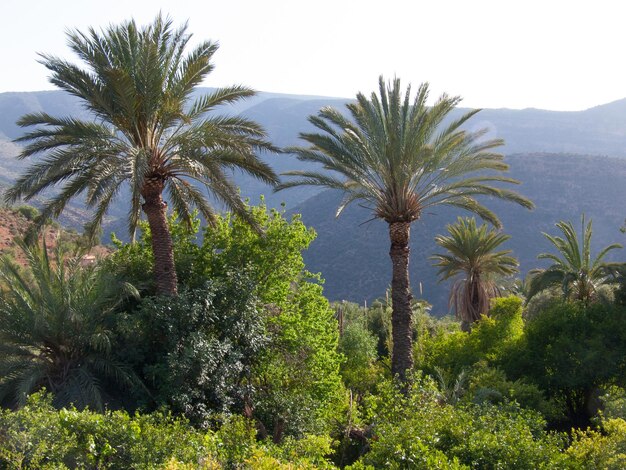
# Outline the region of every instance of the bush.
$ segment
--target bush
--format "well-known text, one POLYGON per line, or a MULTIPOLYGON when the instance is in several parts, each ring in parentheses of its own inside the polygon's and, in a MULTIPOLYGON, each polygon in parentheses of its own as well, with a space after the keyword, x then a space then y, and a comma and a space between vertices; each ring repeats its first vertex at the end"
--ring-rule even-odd
MULTIPOLYGON (((141 374, 155 402, 152 407, 170 406, 176 413, 182 413, 195 424, 207 427, 214 413, 241 412, 251 392, 250 377, 253 365, 259 361, 262 350, 269 344, 260 312, 261 307, 250 281, 244 274, 233 273, 228 280, 207 281, 203 288, 183 289, 177 298, 150 297, 143 300, 138 310, 124 319, 119 325, 123 347, 118 348, 141 374)), ((150 404, 148 396, 138 397, 139 403, 150 404)))
POLYGON ((576 469, 620 470, 626 468, 626 421, 620 418, 615 418, 604 421, 601 431, 592 430, 580 431, 574 431, 572 445, 566 451, 568 467, 576 469))
POLYGON ((452 406, 439 402, 437 389, 431 381, 418 379, 406 397, 388 384, 383 385, 381 392, 367 404, 375 436, 370 442, 371 449, 354 468, 362 468, 368 465, 378 468, 414 468, 418 469, 447 468, 478 468, 485 469, 508 468, 524 469, 553 468, 561 459, 560 452, 564 442, 563 437, 545 432, 545 422, 539 413, 522 409, 514 403, 505 403, 499 406, 487 405, 452 406))
POLYGON ((489 364, 497 364, 510 348, 517 344, 523 335, 522 305, 520 299, 514 296, 495 299, 489 317, 483 316, 481 320, 474 324, 470 333, 457 332, 440 334, 425 340, 425 349, 421 365, 426 371, 431 372, 437 367, 447 371, 451 374, 456 375, 480 361, 485 361, 489 364))
POLYGON ((585 307, 582 303, 561 303, 553 305, 526 325, 523 339, 502 359, 502 366, 509 377, 516 379, 524 377, 536 384, 544 391, 547 397, 564 404, 569 422, 563 424, 568 426, 587 427, 597 410, 596 400, 601 387, 607 384, 623 385, 626 374, 626 308, 596 303, 585 307))
POLYGON ((507 379, 506 374, 501 369, 487 365, 486 361, 481 361, 474 366, 470 373, 468 396, 471 401, 478 404, 486 403, 497 404, 507 401, 514 401, 522 407, 538 411, 549 420, 560 417, 559 407, 547 400, 542 390, 536 385, 522 378, 512 381, 507 379))
POLYGON ((184 463, 196 464, 215 449, 215 441, 212 435, 196 431, 185 422, 163 414, 156 414, 131 417, 126 412, 120 411, 99 414, 88 411, 78 411, 73 408, 57 411, 52 407, 50 395, 36 394, 30 397, 26 406, 17 411, 0 410, 0 468, 28 468, 32 469, 49 468, 134 468, 145 469, 158 467, 171 459, 184 463))
MULTIPOLYGON (((167 352, 163 348, 165 342, 158 338, 138 355, 137 366, 145 360, 152 365, 142 371, 155 387, 161 387, 155 378, 162 377, 165 384, 163 398, 176 392, 176 382, 167 377, 175 369, 175 376, 198 377, 185 383, 181 406, 197 415, 209 416, 212 412, 245 409, 247 415, 256 419, 262 436, 271 435, 278 441, 285 435, 301 436, 326 432, 346 400, 339 372, 342 355, 337 352, 338 332, 333 312, 322 293, 321 278, 305 271, 301 253, 315 237, 314 231, 306 228, 296 215, 289 222, 281 212, 261 206, 249 207, 250 215, 262 230, 261 235, 239 217, 228 214, 217 217, 214 225, 205 229, 202 237, 198 236, 199 222, 195 222, 191 232, 174 218, 170 218, 181 291, 201 289, 208 280, 223 289, 213 297, 234 296, 230 308, 226 299, 219 305, 232 313, 216 311, 214 315, 235 315, 239 305, 245 312, 252 308, 245 299, 251 300, 266 341, 264 347, 251 350, 244 357, 250 362, 244 367, 235 361, 234 368, 211 369, 216 365, 202 364, 210 359, 194 358, 192 352, 198 341, 205 358, 213 358, 222 353, 221 349, 209 351, 216 343, 202 336, 201 319, 190 322, 196 327, 175 327, 176 319, 168 326, 165 317, 172 314, 167 300, 145 300, 141 315, 148 323, 140 328, 150 331, 149 320, 152 308, 162 312, 162 327, 173 327, 179 342, 170 340, 167 352), (151 357, 166 357, 170 365, 156 364, 151 357), (245 286, 231 280, 238 276, 245 276, 245 286), (152 346, 157 347, 155 355, 149 351, 152 346), (217 399, 211 388, 221 397, 217 399), (228 396, 236 398, 228 403, 228 396), (212 370, 216 375, 205 375, 212 370)), ((144 223, 141 237, 135 245, 124 245, 117 241, 119 249, 107 262, 108 269, 143 287, 145 294, 155 291, 150 273, 152 260, 149 228, 144 223)), ((253 339, 239 336, 236 344, 227 342, 238 334, 226 323, 212 322, 212 334, 228 340, 221 345, 228 349, 253 339)), ((182 306, 176 310, 185 319, 187 307, 182 306)))
POLYGON ((149 469, 162 468, 174 470, 192 469, 279 468, 327 469, 334 468, 324 457, 330 450, 330 441, 327 437, 309 436, 302 440, 286 439, 282 446, 256 441, 254 423, 240 416, 224 417, 216 431, 200 431, 192 427, 184 420, 160 413, 131 416, 121 410, 99 414, 87 410, 79 411, 74 408, 55 410, 51 403, 51 396, 40 393, 30 396, 26 406, 16 411, 0 410, 0 469, 44 469, 55 470, 75 468, 96 469, 149 469))
POLYGON ((377 338, 361 323, 351 323, 346 326, 339 341, 339 351, 344 355, 345 359, 340 369, 345 385, 349 388, 360 394, 372 389, 382 372, 376 367, 377 353, 377 338))
POLYGON ((28 205, 22 205, 17 208, 16 211, 28 220, 33 221, 40 215, 40 211, 35 207, 28 205))

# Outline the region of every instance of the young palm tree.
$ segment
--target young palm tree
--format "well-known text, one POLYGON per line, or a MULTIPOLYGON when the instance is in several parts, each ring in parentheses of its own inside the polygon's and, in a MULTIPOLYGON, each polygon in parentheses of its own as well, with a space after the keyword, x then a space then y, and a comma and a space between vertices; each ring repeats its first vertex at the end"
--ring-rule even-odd
POLYGON ((579 241, 578 236, 571 222, 561 221, 555 225, 562 232, 563 237, 542 234, 554 245, 559 254, 545 253, 540 254, 537 258, 550 260, 554 263, 546 269, 537 269, 529 271, 530 285, 528 299, 532 298, 537 293, 551 287, 558 286, 562 288, 564 298, 581 301, 587 304, 593 300, 599 286, 611 282, 617 264, 604 263, 604 258, 612 250, 622 248, 620 244, 614 243, 602 249, 598 255, 592 259, 591 252, 592 220, 585 224, 584 214, 581 219, 581 226, 582 246, 579 241))
POLYGON ((347 105, 351 119, 332 108, 326 107, 308 120, 323 133, 305 133, 300 136, 312 146, 306 148, 300 147, 288 149, 303 161, 319 163, 328 171, 293 171, 285 174, 299 177, 281 184, 279 189, 302 185, 318 185, 343 191, 345 196, 337 211, 338 216, 351 201, 360 200, 373 211, 374 216, 388 222, 391 243, 393 330, 392 372, 404 380, 406 371, 412 367, 411 297, 408 272, 410 225, 432 207, 441 204, 451 205, 471 211, 499 226, 497 217, 474 198, 478 195, 488 195, 516 202, 530 208, 531 202, 512 191, 491 186, 495 182, 518 183, 499 174, 487 174, 487 170, 501 172, 508 169, 501 155, 492 151, 502 144, 501 140, 485 139, 485 131, 473 133, 460 129, 477 111, 468 112, 444 125, 444 121, 461 99, 444 95, 431 107, 427 106, 428 84, 421 84, 414 100, 410 99, 410 86, 404 95, 397 78, 387 86, 381 76, 379 82, 379 96, 373 93, 369 99, 359 92, 356 102, 347 105))
POLYGON ((448 254, 436 254, 431 258, 438 262, 434 265, 439 267, 438 274, 443 281, 459 275, 463 276, 454 283, 451 291, 450 302, 453 306, 457 315, 462 321, 463 330, 469 331, 472 322, 479 320, 482 315, 488 313, 490 299, 500 295, 500 290, 493 276, 509 276, 517 272, 518 263, 516 259, 510 256, 511 250, 494 251, 511 236, 499 233, 484 224, 478 227, 474 218, 459 218, 455 224, 447 226, 448 236, 439 235, 435 239, 437 244, 447 250, 448 254))
POLYGON ((42 62, 51 72, 50 82, 78 98, 95 119, 59 118, 43 113, 28 114, 20 119, 19 126, 38 126, 17 141, 28 143, 18 158, 44 153, 44 157, 29 167, 5 195, 6 202, 13 202, 20 198, 29 199, 55 185, 61 185, 60 190, 48 201, 39 218, 41 222, 60 214, 70 199, 85 193, 88 207, 96 208, 93 217, 86 226, 87 233, 94 237, 111 202, 130 186, 130 199, 128 217, 129 232, 133 237, 143 209, 151 228, 157 292, 174 296, 178 292, 171 239, 166 218, 165 192, 171 205, 183 219, 190 222, 192 209, 197 208, 210 223, 215 214, 200 186, 237 213, 246 217, 245 207, 228 175, 230 169, 239 169, 272 185, 278 180, 274 172, 254 154, 258 150, 276 151, 265 139, 265 132, 255 123, 239 117, 224 117, 209 113, 219 106, 254 95, 252 90, 239 86, 223 88, 194 100, 192 94, 214 67, 211 60, 218 46, 211 42, 203 42, 185 55, 190 35, 186 33, 186 25, 174 31, 171 21, 159 15, 151 25, 139 29, 133 20, 98 32, 92 29, 85 33, 75 31, 68 33, 69 46, 84 64, 85 68, 52 56, 42 55, 42 62))
POLYGON ((111 349, 112 337, 109 321, 114 309, 129 295, 139 295, 132 286, 120 283, 96 267, 80 267, 81 257, 67 259, 58 247, 52 260, 49 256, 44 242, 43 247, 22 247, 28 261, 28 270, 25 272, 7 258, 0 260, 0 280, 3 292, 0 298, 0 403, 23 405, 27 395, 45 386, 54 396, 55 404, 62 407, 72 403, 79 407, 89 406, 100 409, 104 406, 103 390, 106 384, 129 387, 138 385, 138 380, 130 369, 114 360, 111 349))

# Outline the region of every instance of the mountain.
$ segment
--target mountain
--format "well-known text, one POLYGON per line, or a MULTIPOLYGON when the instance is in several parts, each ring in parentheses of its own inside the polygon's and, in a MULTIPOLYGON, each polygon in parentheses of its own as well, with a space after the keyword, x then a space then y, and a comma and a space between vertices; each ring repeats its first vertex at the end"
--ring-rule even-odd
MULTIPOLYGON (((505 109, 484 109, 468 123, 469 130, 488 128, 490 136, 504 138, 507 145, 501 149, 505 153, 530 153, 534 152, 575 153, 586 155, 605 155, 626 158, 626 99, 578 112, 561 112, 532 109, 517 110, 505 109)), ((298 134, 312 129, 306 118, 328 104, 341 110, 349 99, 260 92, 257 96, 217 110, 221 113, 241 114, 262 124, 275 144, 282 147, 298 144, 298 134)), ((61 91, 19 93, 0 93, 0 185, 9 183, 23 169, 26 162, 17 162, 14 158, 20 148, 9 142, 25 132, 14 123, 19 117, 27 113, 44 111, 53 115, 69 115, 87 117, 87 113, 75 98, 61 91)), ((291 208, 320 192, 315 188, 300 188, 274 195, 269 187, 241 174, 235 174, 234 178, 241 188, 243 196, 256 200, 259 194, 265 194, 269 205, 276 207, 283 202, 291 208)), ((278 173, 307 166, 284 154, 266 158, 278 173)), ((125 212, 114 209, 111 215, 112 220, 123 217, 125 212)), ((205 87, 196 93, 201 94, 211 90, 205 87)), ((452 117, 468 110, 458 109, 452 117)))
MULTIPOLYGON (((626 215, 626 159, 603 157, 545 153, 541 154, 515 154, 506 158, 511 167, 510 176, 522 181, 519 191, 533 200, 537 207, 532 211, 498 200, 484 200, 485 204, 501 218, 504 232, 512 236, 505 245, 520 261, 522 273, 543 265, 535 258, 539 253, 551 251, 551 245, 541 233, 557 234, 554 224, 560 220, 571 220, 577 228, 583 213, 593 221, 594 232, 592 242, 596 250, 616 241, 626 245, 626 236, 619 231, 626 215)), ((383 296, 391 281, 391 268, 388 254, 389 243, 386 223, 372 219, 371 212, 355 204, 346 209, 338 219, 334 215, 342 196, 336 191, 325 191, 294 208, 292 212, 301 214, 304 223, 315 228, 318 236, 304 256, 308 270, 321 273, 326 280, 325 295, 332 300, 346 299, 362 303, 383 296)), ((456 208, 442 207, 434 209, 412 225, 410 274, 414 295, 425 299, 433 305, 434 314, 447 313, 447 300, 451 282, 437 284, 436 271, 429 258, 432 254, 440 251, 434 241, 435 235, 445 233, 447 224, 454 222, 458 215, 468 215, 456 208)), ((626 250, 619 250, 613 254, 613 261, 626 260, 626 250)))
MULTIPOLYGON (((535 201, 537 208, 533 213, 496 201, 491 205, 502 218, 507 232, 513 236, 510 246, 520 258, 524 272, 536 265, 535 255, 550 248, 540 233, 554 231, 554 223, 562 219, 578 220, 582 212, 593 218, 595 241, 599 247, 615 241, 626 242, 625 237, 617 231, 625 219, 626 189, 626 99, 576 112, 561 112, 532 109, 484 109, 467 124, 470 130, 488 128, 490 137, 504 138, 507 144, 501 150, 508 155, 512 175, 524 183, 520 190, 535 201)), ((283 201, 287 210, 302 212, 305 222, 315 228, 319 235, 305 256, 310 270, 319 271, 327 278, 326 293, 331 299, 370 300, 383 294, 390 279, 387 255, 386 226, 378 221, 367 222, 371 215, 355 206, 336 221, 334 215, 339 195, 316 188, 302 187, 274 194, 270 187, 237 173, 232 176, 241 188, 241 194, 256 203, 260 194, 265 194, 268 205, 278 207, 283 201)), ((313 130, 306 118, 325 105, 343 109, 348 99, 260 92, 256 97, 217 110, 221 113, 240 114, 257 121, 264 126, 273 142, 280 147, 298 145, 298 133, 313 130)), ((24 133, 14 122, 23 114, 42 111, 55 115, 89 116, 77 100, 61 91, 23 93, 0 93, 0 187, 10 184, 30 162, 15 160, 21 148, 11 141, 24 133)), ((427 215, 413 227, 412 279, 418 296, 420 282, 423 296, 432 302, 438 312, 445 311, 447 287, 435 284, 434 271, 427 259, 434 251, 434 234, 443 233, 446 224, 455 221, 456 211, 443 209, 427 215)), ((121 236, 126 235, 126 202, 121 196, 111 209, 106 222, 104 240, 113 229, 121 236)), ((90 211, 79 200, 70 204, 60 220, 65 226, 80 228, 90 211)), ((278 173, 308 167, 289 154, 265 156, 278 173)), ((43 196, 32 203, 41 205, 43 196)), ((457 109, 455 116, 468 110, 457 109)), ((201 89, 198 94, 211 90, 201 89)))

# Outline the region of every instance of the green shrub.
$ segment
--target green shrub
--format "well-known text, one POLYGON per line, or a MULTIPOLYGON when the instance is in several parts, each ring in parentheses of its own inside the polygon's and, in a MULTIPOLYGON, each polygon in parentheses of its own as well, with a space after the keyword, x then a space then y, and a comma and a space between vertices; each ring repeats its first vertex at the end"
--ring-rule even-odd
POLYGON ((354 468, 370 465, 376 468, 478 468, 485 469, 508 468, 524 469, 553 468, 560 461, 563 437, 545 432, 545 422, 539 413, 522 409, 514 403, 505 403, 499 406, 487 405, 452 406, 441 402, 438 398, 438 391, 431 381, 418 379, 406 397, 388 384, 383 385, 379 394, 368 403, 369 417, 374 426, 374 437, 370 442, 371 449, 354 468))
POLYGON ((572 445, 566 451, 568 467, 573 469, 606 470, 621 470, 626 468, 626 420, 615 418, 604 421, 601 431, 592 430, 580 431, 574 431, 572 445))
POLYGON ((16 211, 28 220, 32 221, 40 215, 40 211, 35 207, 28 205, 22 205, 17 208, 16 211))
MULTIPOLYGON (((142 373, 154 387, 161 387, 154 378, 163 376, 165 385, 162 403, 178 393, 175 385, 180 378, 195 376, 197 380, 184 380, 183 393, 173 400, 181 401, 177 409, 192 410, 196 416, 207 416, 216 411, 237 411, 245 407, 247 414, 257 420, 262 436, 271 435, 279 440, 285 435, 323 434, 334 422, 334 417, 345 404, 345 396, 339 370, 342 356, 337 350, 338 336, 337 323, 332 310, 322 293, 321 278, 304 270, 302 252, 315 237, 314 232, 306 227, 296 215, 287 221, 281 212, 267 209, 263 204, 249 208, 250 215, 262 230, 262 234, 252 229, 247 222, 234 215, 217 216, 214 226, 206 227, 202 238, 197 233, 199 222, 190 231, 174 218, 169 219, 181 291, 200 289, 209 281, 226 289, 214 297, 233 296, 232 305, 244 306, 243 299, 254 299, 255 314, 267 340, 265 346, 248 352, 243 363, 232 362, 233 369, 224 367, 220 373, 206 375, 206 371, 219 370, 209 362, 223 352, 219 349, 210 351, 216 343, 202 337, 201 320, 191 322, 195 327, 173 327, 179 342, 152 340, 137 357, 137 367, 145 360, 150 367, 142 367, 142 373), (168 365, 163 367, 164 361, 155 363, 152 358, 164 354, 162 342, 179 349, 167 352, 168 365), (236 287, 230 279, 244 276, 247 284, 236 287), (202 350, 205 359, 193 352, 196 346, 202 350), (176 369, 176 380, 170 380, 167 374, 176 369), (148 349, 157 347, 155 355, 148 349)), ((118 250, 107 262, 108 269, 141 286, 146 296, 155 290, 151 276, 151 246, 149 229, 144 223, 138 243, 125 245, 118 241, 118 250)), ((154 301, 146 299, 141 309, 149 327, 150 311, 154 308, 161 312, 162 326, 167 327, 166 317, 171 314, 167 300, 154 301)), ((238 332, 220 321, 211 324, 214 334, 229 340, 220 344, 228 349, 237 349, 237 343, 228 343, 238 332)), ((176 308, 184 318, 187 307, 176 308)), ((239 335, 241 341, 253 340, 239 335)), ((137 325, 139 335, 144 327, 137 325)))
POLYGON ((127 316, 118 326, 121 333, 119 350, 143 377, 150 392, 149 396, 137 397, 140 403, 156 408, 167 406, 177 413, 182 413, 195 424, 207 427, 214 413, 239 412, 250 399, 250 377, 253 365, 260 360, 262 351, 269 342, 260 312, 261 306, 250 280, 243 273, 232 273, 228 280, 207 281, 203 288, 183 289, 177 297, 150 297, 143 300, 138 310, 127 316))
POLYGON ((497 364, 510 348, 517 344, 523 335, 522 302, 518 297, 511 296, 509 297, 495 299, 489 317, 484 317, 478 322, 474 324, 470 333, 465 333, 458 331, 451 333, 445 332, 434 337, 426 337, 422 366, 427 372, 433 372, 435 367, 445 370, 452 374, 457 375, 463 370, 469 368, 481 360, 497 364))
POLYGON ((515 401, 522 407, 538 411, 549 420, 560 416, 559 409, 555 404, 546 399, 543 391, 536 385, 521 378, 514 381, 508 380, 504 371, 496 367, 489 366, 485 361, 481 361, 472 368, 470 374, 468 396, 471 401, 478 404, 488 402, 494 404, 501 403, 505 401, 515 401))
POLYGON ((381 373, 380 369, 376 367, 377 353, 377 339, 367 328, 363 323, 349 323, 345 328, 339 342, 339 351, 344 355, 345 359, 340 369, 345 385, 359 394, 361 394, 371 389, 380 377, 381 373))
POLYGON ((626 309, 620 306, 595 303, 586 307, 581 303, 571 303, 561 302, 550 307, 526 325, 523 339, 502 358, 501 365, 508 377, 513 379, 524 378, 538 385, 550 400, 561 402, 566 411, 568 420, 564 425, 587 427, 597 408, 594 404, 601 388, 607 384, 623 385, 626 377, 626 309))
POLYGON ((56 411, 51 405, 51 396, 36 394, 30 397, 26 406, 16 411, 0 410, 0 468, 51 469, 68 468, 110 468, 115 469, 128 468, 147 469, 159 467, 172 458, 183 463, 197 464, 202 458, 215 450, 215 440, 211 433, 202 433, 193 429, 185 422, 165 414, 139 415, 132 417, 122 411, 99 414, 88 411, 78 411, 73 408, 56 411))

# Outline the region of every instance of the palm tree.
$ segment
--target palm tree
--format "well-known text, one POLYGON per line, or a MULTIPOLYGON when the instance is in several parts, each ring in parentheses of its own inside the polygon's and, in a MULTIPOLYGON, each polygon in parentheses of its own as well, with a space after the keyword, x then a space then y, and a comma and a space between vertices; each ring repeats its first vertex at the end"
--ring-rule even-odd
POLYGON ((255 123, 239 117, 225 117, 209 113, 219 106, 252 96, 253 90, 239 86, 224 88, 194 99, 193 93, 213 68, 212 57, 218 47, 214 42, 203 42, 185 56, 185 50, 190 38, 185 25, 174 31, 171 20, 159 16, 151 24, 140 29, 132 20, 119 26, 111 26, 99 33, 90 28, 86 34, 75 30, 68 33, 69 46, 84 64, 85 68, 49 55, 42 55, 42 62, 51 72, 50 82, 78 98, 95 119, 56 118, 45 113, 28 114, 17 121, 20 126, 38 126, 16 141, 28 143, 18 158, 22 159, 45 152, 44 157, 29 167, 4 196, 9 204, 21 198, 28 200, 55 185, 61 185, 60 190, 48 201, 39 218, 40 223, 61 213, 70 199, 85 193, 87 206, 96 210, 86 227, 86 233, 93 237, 99 232, 103 217, 116 196, 130 188, 128 227, 132 238, 143 209, 151 228, 157 292, 174 296, 177 292, 177 281, 170 234, 166 217, 167 204, 163 197, 165 192, 174 210, 190 224, 192 210, 196 207, 209 222, 214 221, 214 212, 200 188, 202 187, 232 210, 250 221, 237 190, 227 172, 237 168, 271 185, 278 180, 274 172, 254 154, 258 150, 276 151, 266 140, 264 130, 255 123))
POLYGON ((393 333, 392 372, 404 380, 412 364, 411 296, 408 273, 410 226, 432 207, 441 204, 456 206, 471 211, 499 226, 498 218, 474 198, 478 195, 488 195, 516 202, 530 208, 531 202, 512 191, 491 186, 493 182, 518 183, 499 174, 486 174, 487 169, 501 172, 508 169, 501 155, 492 151, 503 143, 500 139, 485 139, 485 131, 469 132, 460 129, 478 110, 468 112, 443 124, 461 99, 444 95, 431 107, 427 106, 428 85, 422 83, 412 103, 409 87, 403 97, 399 79, 393 80, 387 87, 381 76, 379 82, 379 96, 373 93, 369 99, 359 92, 356 102, 347 104, 351 119, 330 107, 323 108, 317 115, 309 117, 309 121, 322 132, 299 134, 311 147, 297 147, 289 149, 302 161, 321 164, 326 171, 293 171, 285 174, 298 177, 277 187, 282 189, 300 185, 316 185, 340 190, 346 194, 337 211, 338 216, 351 201, 360 200, 373 211, 374 216, 388 222, 391 245, 390 254, 392 265, 392 323, 393 333))
POLYGON ((581 219, 581 226, 582 246, 571 222, 561 221, 555 225, 562 232, 563 237, 542 233, 557 250, 559 254, 545 253, 538 255, 538 259, 548 259, 554 263, 546 269, 534 269, 529 272, 530 284, 528 299, 532 298, 537 293, 551 287, 560 286, 565 299, 577 300, 587 304, 593 300, 599 286, 611 282, 617 264, 605 263, 604 259, 611 250, 622 248, 621 244, 615 243, 603 248, 598 255, 592 259, 591 252, 592 220, 585 224, 585 215, 581 219))
POLYGON ((437 244, 447 250, 448 254, 436 254, 431 258, 438 262, 434 265, 439 268, 440 282, 460 275, 464 276, 454 283, 451 292, 450 301, 462 323, 463 329, 468 332, 472 322, 479 320, 481 315, 488 314, 490 299, 500 296, 500 289, 495 281, 493 276, 509 276, 517 272, 518 263, 516 259, 510 256, 511 250, 494 251, 511 236, 499 233, 484 224, 478 227, 474 218, 459 218, 455 224, 447 226, 448 236, 440 235, 435 238, 437 244))
POLYGON ((111 348, 113 337, 110 321, 116 307, 130 295, 139 295, 132 286, 117 281, 97 267, 80 267, 81 257, 66 258, 60 248, 55 249, 54 256, 51 260, 44 241, 43 247, 21 245, 28 262, 28 268, 25 272, 7 257, 0 260, 0 279, 3 291, 0 297, 0 403, 24 405, 27 395, 44 387, 53 393, 56 406, 65 406, 72 403, 81 408, 87 406, 103 409, 106 385, 129 387, 139 386, 139 382, 130 368, 114 360, 111 348))

